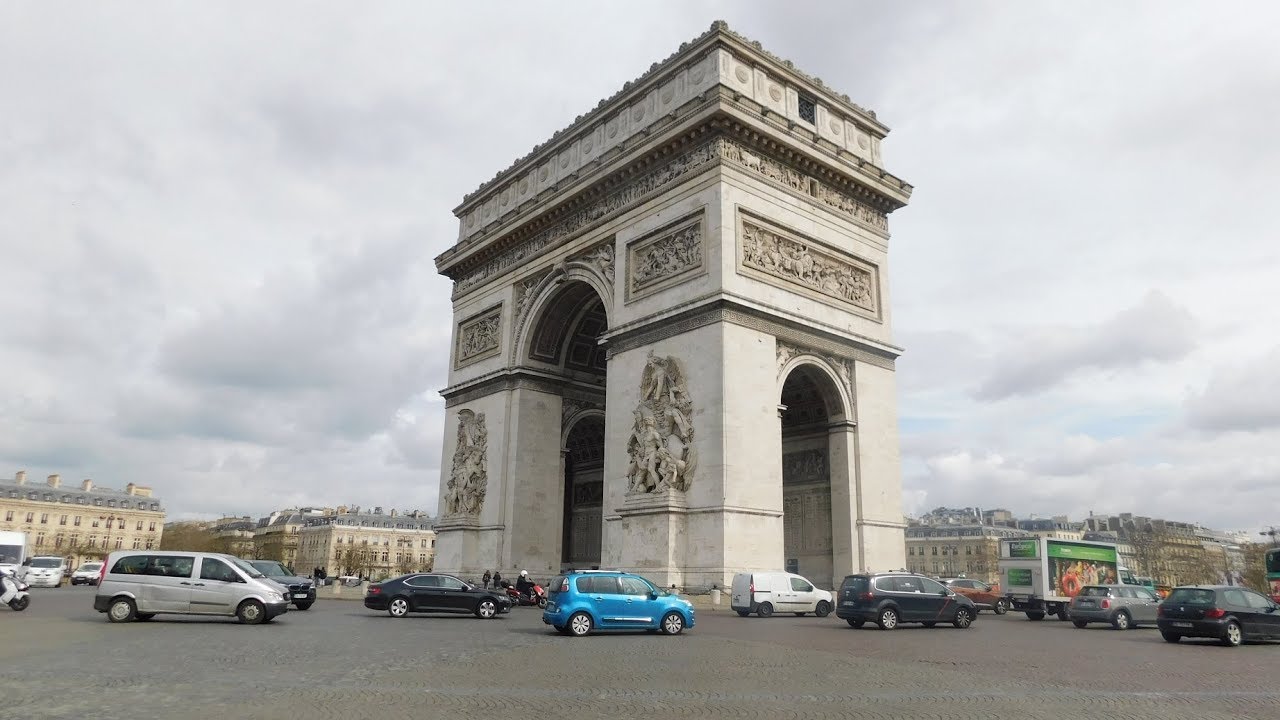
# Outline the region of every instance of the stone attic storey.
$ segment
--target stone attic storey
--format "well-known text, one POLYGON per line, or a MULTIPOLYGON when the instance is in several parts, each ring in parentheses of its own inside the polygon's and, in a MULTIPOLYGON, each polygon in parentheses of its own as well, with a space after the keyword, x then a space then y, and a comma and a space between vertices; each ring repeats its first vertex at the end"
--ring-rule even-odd
POLYGON ((436 258, 438 270, 453 280, 454 327, 448 388, 436 568, 477 577, 486 569, 527 570, 541 578, 572 566, 637 570, 658 583, 692 589, 724 587, 739 570, 792 569, 827 587, 850 570, 905 567, 894 367, 901 350, 892 343, 887 265, 889 241, 887 215, 907 204, 912 187, 883 169, 881 146, 888 129, 869 111, 718 23, 465 198, 454 212, 460 220, 458 242, 436 258))

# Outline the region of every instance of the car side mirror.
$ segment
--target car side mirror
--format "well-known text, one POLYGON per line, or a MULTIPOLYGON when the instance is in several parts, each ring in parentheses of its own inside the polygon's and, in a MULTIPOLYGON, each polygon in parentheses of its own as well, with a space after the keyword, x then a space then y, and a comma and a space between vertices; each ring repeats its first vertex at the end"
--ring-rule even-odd
POLYGON ((953 593, 945 589, 941 591, 940 591, 939 595, 945 597, 953 594, 953 593))
POLYGON ((651 591, 649 594, 649 599, 651 600, 655 600, 659 598, 659 593, 656 591, 651 591))

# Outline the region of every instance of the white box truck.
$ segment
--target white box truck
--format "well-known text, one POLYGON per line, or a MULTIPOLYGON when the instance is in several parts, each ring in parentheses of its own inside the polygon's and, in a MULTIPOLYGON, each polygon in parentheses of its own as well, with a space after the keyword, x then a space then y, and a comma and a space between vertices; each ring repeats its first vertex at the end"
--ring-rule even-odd
POLYGON ((1116 545, 1107 542, 1066 540, 1038 537, 1002 540, 1000 544, 999 570, 1007 598, 1012 608, 1025 613, 1029 620, 1040 621, 1047 615, 1055 615, 1062 620, 1068 620, 1068 604, 1083 586, 1102 584, 1133 584, 1134 580, 1128 570, 1119 565, 1116 545))
POLYGON ((0 567, 12 571, 15 575, 20 577, 24 570, 23 566, 27 558, 26 551, 27 533, 8 531, 0 531, 0 567))

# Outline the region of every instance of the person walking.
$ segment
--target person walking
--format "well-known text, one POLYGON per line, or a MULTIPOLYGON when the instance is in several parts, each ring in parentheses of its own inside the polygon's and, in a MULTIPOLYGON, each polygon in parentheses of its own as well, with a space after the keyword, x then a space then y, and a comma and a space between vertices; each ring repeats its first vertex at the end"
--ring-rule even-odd
POLYGON ((501 587, 502 577, 499 571, 495 570, 492 577, 494 588, 497 589, 501 587))
POLYGON ((482 580, 484 588, 487 590, 492 579, 490 571, 486 570, 483 575, 482 580))

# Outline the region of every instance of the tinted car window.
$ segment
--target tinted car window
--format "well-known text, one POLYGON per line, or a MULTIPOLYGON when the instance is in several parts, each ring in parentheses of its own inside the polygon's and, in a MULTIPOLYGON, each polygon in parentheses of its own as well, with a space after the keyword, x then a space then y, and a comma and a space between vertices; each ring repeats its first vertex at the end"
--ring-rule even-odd
POLYGON ((151 556, 145 572, 150 576, 173 577, 190 578, 194 567, 194 558, 186 557, 162 556, 151 556))
POLYGON ((935 581, 925 578, 919 578, 921 589, 924 592, 935 595, 946 592, 945 586, 935 581))
POLYGON ((405 584, 415 587, 438 587, 438 579, 433 576, 418 576, 414 577, 411 577, 405 580, 405 584))
POLYGON ((813 590, 813 586, 802 579, 798 578, 790 578, 791 588, 793 591, 802 592, 809 592, 813 590))
POLYGON ((1104 587, 1092 586, 1085 586, 1078 594, 1079 596, 1086 597, 1107 597, 1109 593, 1108 589, 1104 587))
POLYGON ((1146 588, 1138 588, 1134 590, 1141 599, 1149 601, 1159 602, 1160 599, 1157 593, 1150 589, 1146 588))
POLYGON ((1248 603, 1242 591, 1237 589, 1232 589, 1224 591, 1224 600, 1230 604, 1239 607, 1247 607, 1248 603))
POLYGON ((629 577, 621 577, 619 580, 622 594, 636 596, 647 596, 652 590, 648 584, 639 578, 629 577))
POLYGON ((459 580, 452 577, 439 577, 438 575, 437 579, 439 586, 447 590, 462 590, 466 586, 459 580))
POLYGON ((111 570, 111 573, 140 575, 146 573, 146 568, 151 556, 143 555, 123 557, 116 561, 111 570))
POLYGON ((864 576, 854 576, 845 578, 841 586, 841 592, 847 594, 867 592, 869 585, 868 578, 864 576))
POLYGON ((918 593, 922 592, 921 578, 907 577, 898 577, 892 579, 891 588, 898 592, 911 593, 918 593))
POLYGON ((1167 602, 1176 604, 1199 605, 1213 605, 1216 600, 1216 592, 1210 589, 1190 588, 1175 588, 1167 599, 1167 602))
POLYGON ((587 575, 576 578, 576 585, 578 592, 592 594, 619 594, 617 578, 611 576, 595 576, 587 575))
POLYGON ((1268 598, 1256 593, 1248 591, 1242 591, 1245 597, 1248 607, 1264 610, 1270 608, 1273 604, 1268 598))
POLYGON ((200 578, 202 579, 226 582, 237 582, 240 578, 227 564, 219 560, 211 558, 204 558, 201 563, 200 578))

